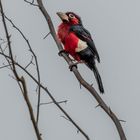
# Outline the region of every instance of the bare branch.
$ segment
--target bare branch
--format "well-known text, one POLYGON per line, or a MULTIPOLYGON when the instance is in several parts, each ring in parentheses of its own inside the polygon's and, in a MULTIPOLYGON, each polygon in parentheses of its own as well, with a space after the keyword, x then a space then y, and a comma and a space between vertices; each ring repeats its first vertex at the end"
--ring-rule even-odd
MULTIPOLYGON (((88 136, 80 127, 80 125, 79 127, 77 123, 76 125, 76 123, 70 116, 58 103, 52 95, 47 88, 47 87, 44 86, 40 83, 38 81, 33 75, 26 70, 26 69, 16 62, 15 61, 15 65, 16 65, 24 71, 29 77, 43 89, 48 95, 52 100, 52 101, 64 114, 70 121, 79 131, 80 132, 85 136, 87 140, 89 140, 88 136)), ((12 59, 10 57, 0 52, 0 54, 9 59, 12 59)))
POLYGON ((32 64, 34 65, 33 61, 33 57, 32 55, 30 62, 25 66, 25 70, 26 69, 32 64))
MULTIPOLYGON (((71 69, 74 74, 79 82, 86 88, 97 101, 101 106, 101 107, 108 115, 112 120, 114 123, 117 129, 121 140, 126 140, 126 137, 121 124, 120 123, 119 119, 117 117, 111 110, 109 112, 109 108, 102 99, 93 87, 85 81, 79 72, 76 67, 72 67, 71 69)), ((55 41, 57 45, 59 51, 62 51, 63 49, 63 48, 60 42, 57 38, 56 34, 51 18, 45 8, 42 2, 42 0, 37 0, 39 7, 40 10, 44 16, 45 19, 48 24, 51 34, 55 41)), ((66 53, 64 52, 61 53, 62 56, 66 61, 69 65, 70 66, 75 64, 71 61, 71 60, 68 55, 64 54, 66 53)), ((85 133, 82 134, 88 139, 90 138, 86 137, 86 135, 84 135, 85 133)))
POLYGON ((3 51, 1 48, 1 54, 3 54, 3 55, 6 59, 10 66, 13 73, 20 88, 24 96, 24 98, 27 104, 31 119, 32 123, 34 127, 35 132, 38 140, 42 140, 42 138, 41 138, 39 130, 35 120, 34 114, 32 108, 30 101, 28 97, 27 90, 27 88, 25 80, 23 76, 20 78, 17 72, 15 64, 15 61, 13 57, 13 55, 10 39, 10 35, 9 35, 5 19, 3 8, 1 0, 0 1, 0 7, 2 16, 2 20, 6 36, 6 37, 8 44, 9 53, 9 58, 5 56, 3 51), (11 62, 11 64, 9 60, 8 60, 10 57, 11 62), (23 91, 22 89, 23 86, 23 91), (21 86, 22 84, 22 88, 21 86))
POLYGON ((0 69, 6 68, 10 66, 9 64, 7 65, 1 66, 0 69))
POLYGON ((31 119, 32 120, 34 129, 35 129, 38 140, 42 140, 38 127, 36 122, 35 119, 33 111, 32 106, 29 99, 28 95, 27 86, 24 78, 22 75, 21 80, 21 81, 23 88, 23 95, 28 107, 31 119))
MULTIPOLYGON (((35 60, 36 69, 38 78, 38 82, 40 83, 40 73, 39 66, 38 62, 37 57, 31 46, 29 41, 25 36, 21 30, 13 23, 11 19, 9 19, 5 14, 5 17, 12 25, 20 34, 23 38, 27 44, 29 48, 29 49, 33 56, 35 60)), ((39 110, 40 112, 39 106, 40 102, 41 90, 40 85, 38 88, 38 97, 37 110, 36 121, 38 124, 39 116, 39 110)), ((24 68, 27 68, 32 62, 31 60, 30 63, 24 68)), ((34 2, 33 0, 32 2, 34 2)))
POLYGON ((29 0, 24 0, 25 2, 33 6, 37 6, 38 8, 38 5, 36 4, 34 4, 34 0, 31 1, 33 2, 27 1, 29 0))
MULTIPOLYGON (((53 104, 55 103, 51 101, 52 102, 44 103, 40 103, 40 105, 44 105, 53 104)), ((65 104, 69 101, 67 100, 63 100, 65 101, 56 102, 59 104, 65 103, 65 104)))

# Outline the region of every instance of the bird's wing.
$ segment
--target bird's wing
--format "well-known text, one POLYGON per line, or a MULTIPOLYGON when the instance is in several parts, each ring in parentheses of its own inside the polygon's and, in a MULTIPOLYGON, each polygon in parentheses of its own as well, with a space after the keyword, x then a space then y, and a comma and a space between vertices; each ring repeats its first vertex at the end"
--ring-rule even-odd
POLYGON ((78 38, 86 42, 87 42, 88 45, 91 50, 96 57, 98 61, 99 62, 100 62, 100 58, 94 43, 91 36, 90 32, 87 30, 81 25, 74 25, 70 27, 70 33, 71 31, 75 33, 78 38))

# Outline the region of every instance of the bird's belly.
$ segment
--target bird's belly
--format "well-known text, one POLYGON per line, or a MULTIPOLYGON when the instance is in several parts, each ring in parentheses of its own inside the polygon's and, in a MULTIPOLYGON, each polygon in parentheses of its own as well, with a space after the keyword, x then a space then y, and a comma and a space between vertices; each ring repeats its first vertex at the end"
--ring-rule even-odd
POLYGON ((77 48, 74 50, 77 52, 79 52, 87 48, 88 47, 87 43, 79 39, 78 42, 77 48))

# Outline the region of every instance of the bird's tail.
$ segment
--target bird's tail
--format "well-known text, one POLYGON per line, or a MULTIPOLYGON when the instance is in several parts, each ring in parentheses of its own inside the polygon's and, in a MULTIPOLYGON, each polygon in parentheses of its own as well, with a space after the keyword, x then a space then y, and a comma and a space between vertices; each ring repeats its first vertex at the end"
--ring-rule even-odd
POLYGON ((101 77, 95 64, 95 62, 93 63, 89 63, 87 64, 88 66, 93 72, 95 76, 98 86, 98 87, 100 91, 100 93, 104 94, 102 93, 104 93, 104 89, 101 77))
POLYGON ((98 84, 98 87, 101 93, 103 94, 104 93, 104 89, 101 77, 96 66, 97 65, 94 65, 92 70, 93 70, 96 80, 98 84))

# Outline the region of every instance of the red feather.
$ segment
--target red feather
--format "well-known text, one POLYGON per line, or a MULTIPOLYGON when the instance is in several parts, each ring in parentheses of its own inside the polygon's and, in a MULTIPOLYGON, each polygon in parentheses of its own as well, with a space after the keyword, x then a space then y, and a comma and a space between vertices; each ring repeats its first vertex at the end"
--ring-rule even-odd
POLYGON ((58 36, 62 43, 63 43, 65 51, 67 51, 72 57, 78 61, 80 61, 80 59, 75 50, 78 46, 78 43, 79 39, 73 32, 69 32, 70 24, 67 24, 63 23, 59 26, 58 31, 58 36))

